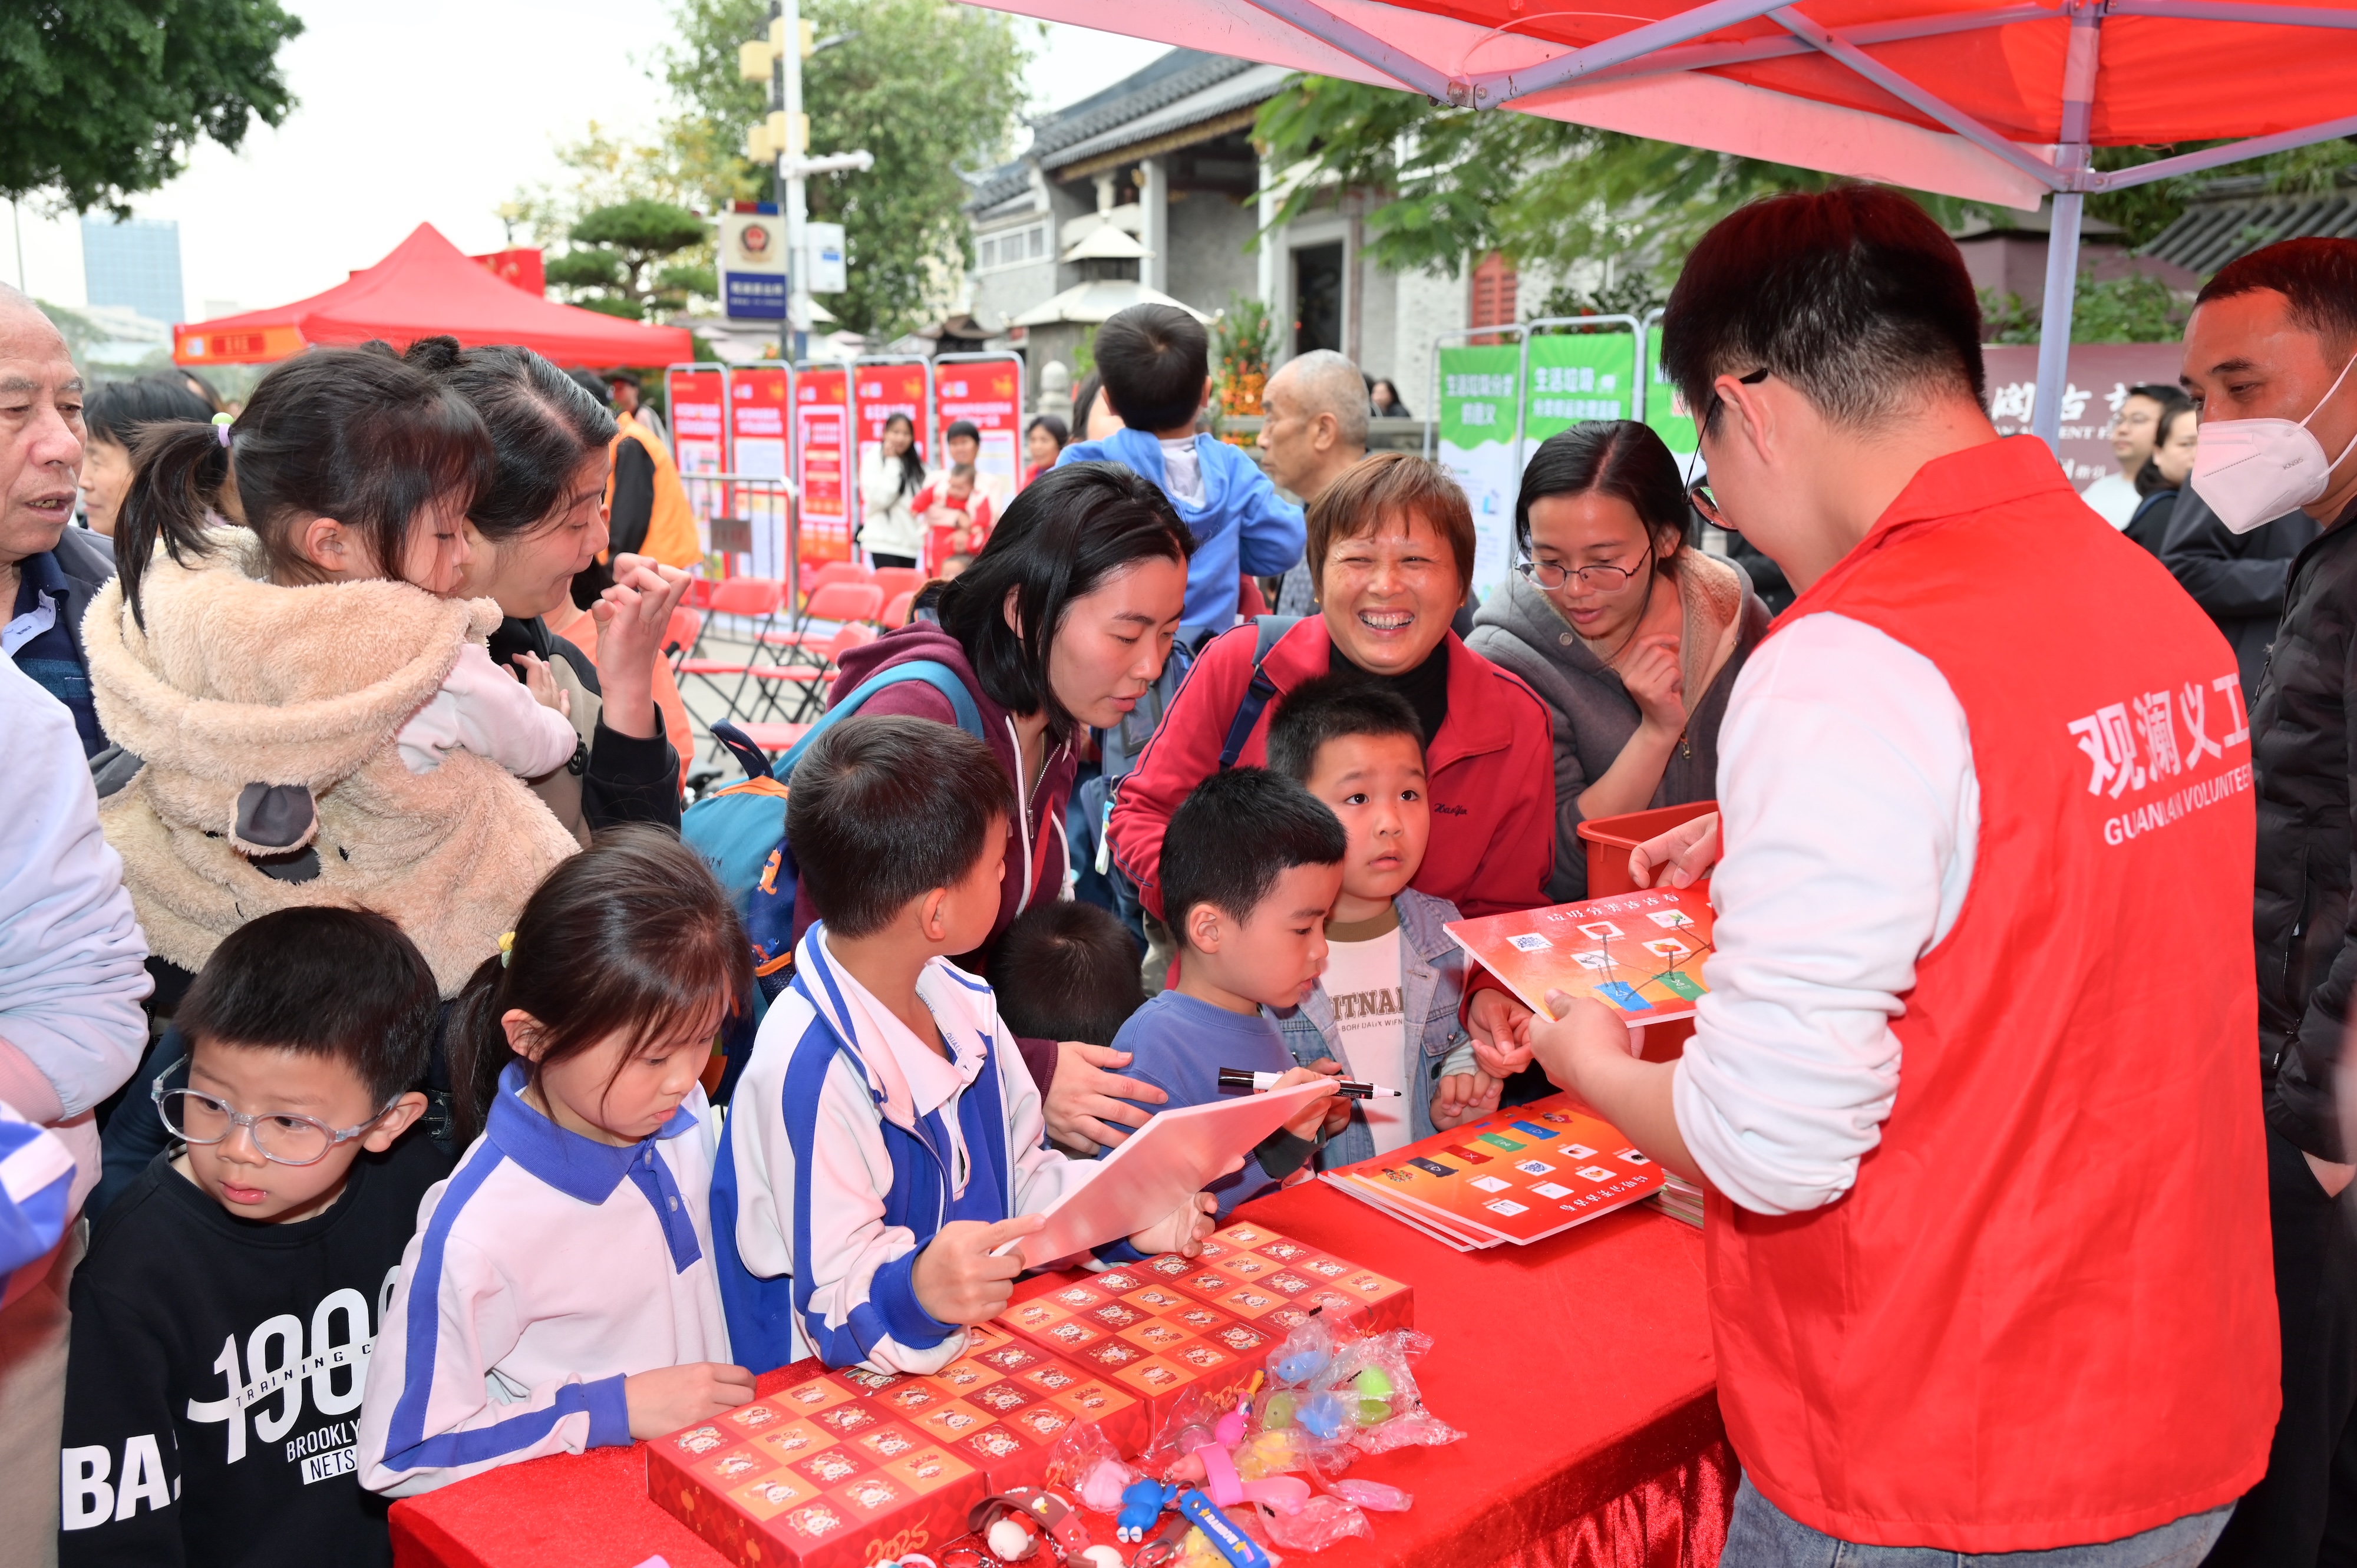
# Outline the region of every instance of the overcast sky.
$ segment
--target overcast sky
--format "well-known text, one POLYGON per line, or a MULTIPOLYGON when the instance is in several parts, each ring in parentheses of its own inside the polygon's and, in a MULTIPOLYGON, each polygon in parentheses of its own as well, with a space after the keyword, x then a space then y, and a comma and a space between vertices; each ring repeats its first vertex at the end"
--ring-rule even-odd
MULTIPOLYGON (((392 12, 376 0, 286 0, 307 27, 281 55, 299 106, 279 130, 255 129, 237 154, 203 143, 178 181, 134 201, 135 216, 178 220, 188 319, 278 304, 317 293, 380 259, 422 221, 431 222, 465 252, 494 251, 504 242, 497 209, 519 189, 555 177, 554 146, 579 137, 592 119, 618 129, 651 127, 667 105, 653 77, 671 24, 663 0, 412 0, 392 12)), ((1165 46, 1060 25, 1050 27, 1028 70, 1035 109, 1069 103, 1145 65, 1165 46)), ((36 295, 64 306, 85 304, 78 219, 43 219, 29 203, 20 221, 23 283, 36 295)), ((0 277, 19 281, 13 236, 0 234, 0 277)))

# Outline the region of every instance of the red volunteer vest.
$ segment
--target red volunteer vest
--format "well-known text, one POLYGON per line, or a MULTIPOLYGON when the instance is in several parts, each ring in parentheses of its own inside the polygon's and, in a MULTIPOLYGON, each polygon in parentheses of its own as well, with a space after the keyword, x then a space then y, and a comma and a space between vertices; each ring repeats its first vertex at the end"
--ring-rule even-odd
POLYGON ((1722 1405, 1735 1449, 1757 1488, 1795 1520, 1850 1541, 1975 1553, 2040 1550, 2116 1539, 2232 1502, 2263 1475, 2280 1399, 2249 925, 2255 833, 2248 736, 2232 650, 2163 568, 2078 501, 2042 444, 2021 435, 1928 463, 1867 536, 1779 621, 1828 611, 1873 626, 1939 667, 1968 720, 1982 817, 1967 897, 1953 930, 1921 962, 1895 1029, 1903 1047, 1896 1104, 1846 1196, 1812 1213, 1764 1218, 1712 1197, 1708 1276, 1722 1405))

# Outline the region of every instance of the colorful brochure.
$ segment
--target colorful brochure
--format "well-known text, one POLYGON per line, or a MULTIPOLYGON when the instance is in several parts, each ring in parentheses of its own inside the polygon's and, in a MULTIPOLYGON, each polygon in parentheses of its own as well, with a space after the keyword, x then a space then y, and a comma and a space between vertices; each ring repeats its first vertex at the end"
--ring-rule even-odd
POLYGON ((1649 1197, 1663 1187, 1663 1172, 1617 1131, 1563 1093, 1530 1104, 1509 1108, 1370 1160, 1323 1173, 1322 1180, 1426 1231, 1440 1230, 1481 1247, 1501 1240, 1525 1245, 1649 1197))
POLYGON ((1444 927, 1473 960, 1490 971, 1534 1011, 1551 1017, 1543 999, 1550 989, 1595 999, 1622 1014, 1632 1026, 1689 1018, 1706 990, 1702 961, 1710 950, 1714 918, 1706 888, 1662 889, 1625 893, 1604 898, 1454 922, 1444 927))

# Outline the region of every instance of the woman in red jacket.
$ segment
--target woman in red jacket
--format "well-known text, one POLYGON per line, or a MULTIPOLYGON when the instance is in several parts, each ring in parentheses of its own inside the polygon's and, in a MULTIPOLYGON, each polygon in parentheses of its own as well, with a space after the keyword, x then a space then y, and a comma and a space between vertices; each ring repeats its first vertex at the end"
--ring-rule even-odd
MULTIPOLYGON (((1227 762, 1261 766, 1273 700, 1309 677, 1353 669, 1406 697, 1425 728, 1431 820, 1429 844, 1414 886, 1474 917, 1544 905, 1553 862, 1555 807, 1551 725, 1544 709, 1522 681, 1465 647, 1449 628, 1471 576, 1476 541, 1469 507, 1461 489, 1438 467, 1402 453, 1378 453, 1354 466, 1320 493, 1308 513, 1307 557, 1322 610, 1285 630, 1255 667, 1261 632, 1248 622, 1208 645, 1119 790, 1108 830, 1114 855, 1152 916, 1162 915, 1157 862, 1168 817, 1197 784, 1227 762)), ((1467 1022, 1484 1041, 1506 1022, 1504 994, 1485 991, 1467 1022)))

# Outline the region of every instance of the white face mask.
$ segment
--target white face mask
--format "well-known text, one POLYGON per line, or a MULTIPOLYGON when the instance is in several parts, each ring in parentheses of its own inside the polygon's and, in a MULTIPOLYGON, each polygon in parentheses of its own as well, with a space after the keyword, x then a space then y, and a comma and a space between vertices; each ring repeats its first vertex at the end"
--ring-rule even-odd
POLYGON ((2243 535, 2289 511, 2313 502, 2326 492, 2332 469, 2357 449, 2356 435, 2336 458, 2329 459, 2307 424, 2330 402, 2357 361, 2353 357, 2308 417, 2298 423, 2276 418, 2255 418, 2201 424, 2190 481, 2192 489, 2231 532, 2243 535))

